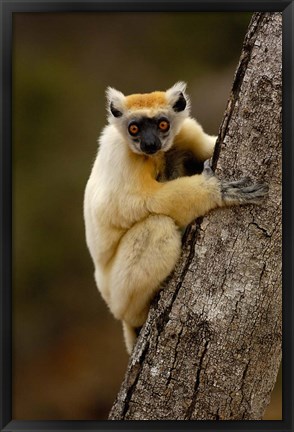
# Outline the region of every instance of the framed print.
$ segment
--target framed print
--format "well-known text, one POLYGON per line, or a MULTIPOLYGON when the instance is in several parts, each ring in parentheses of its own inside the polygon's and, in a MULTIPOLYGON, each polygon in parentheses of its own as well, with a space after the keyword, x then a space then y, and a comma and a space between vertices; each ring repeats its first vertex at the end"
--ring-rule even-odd
POLYGON ((1 1, 1 398, 1 431, 104 430, 245 430, 289 431, 293 429, 292 356, 292 196, 293 86, 293 1, 129 1, 1 1))

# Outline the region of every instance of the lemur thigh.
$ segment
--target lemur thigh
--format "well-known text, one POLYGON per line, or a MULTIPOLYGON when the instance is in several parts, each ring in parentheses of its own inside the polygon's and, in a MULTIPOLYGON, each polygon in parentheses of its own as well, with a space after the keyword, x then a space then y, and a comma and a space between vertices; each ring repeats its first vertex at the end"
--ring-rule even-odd
POLYGON ((120 243, 115 256, 110 276, 110 285, 111 289, 109 306, 115 317, 124 321, 129 325, 133 327, 141 327, 146 320, 151 300, 156 292, 159 288, 160 284, 170 273, 173 269, 180 254, 181 246, 181 236, 179 231, 173 220, 169 217, 157 215, 152 215, 143 221, 137 223, 125 234, 120 243))
POLYGON ((217 137, 206 134, 201 126, 195 119, 191 118, 186 118, 183 123, 181 128, 179 132, 176 136, 174 142, 174 146, 181 149, 186 150, 190 150, 199 161, 204 161, 212 157, 217 137))

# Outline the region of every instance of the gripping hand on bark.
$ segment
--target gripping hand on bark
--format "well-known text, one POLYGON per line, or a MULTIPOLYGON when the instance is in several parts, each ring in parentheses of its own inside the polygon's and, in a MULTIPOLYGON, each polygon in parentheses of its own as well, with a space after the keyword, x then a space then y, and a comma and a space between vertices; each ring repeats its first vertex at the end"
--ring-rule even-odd
MULTIPOLYGON (((263 183, 255 183, 250 185, 250 177, 246 177, 239 180, 234 181, 220 180, 220 185, 223 203, 224 206, 248 204, 257 204, 261 203, 268 194, 269 188, 267 184, 263 183)), ((204 168, 203 172, 206 176, 211 177, 216 176, 210 165, 210 160, 206 160, 204 164, 204 168)))

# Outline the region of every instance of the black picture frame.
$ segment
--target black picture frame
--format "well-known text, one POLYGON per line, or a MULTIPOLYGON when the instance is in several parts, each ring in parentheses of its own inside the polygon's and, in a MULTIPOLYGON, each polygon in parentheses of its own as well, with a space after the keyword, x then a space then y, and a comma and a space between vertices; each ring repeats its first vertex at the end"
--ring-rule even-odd
POLYGON ((294 141, 293 102, 293 55, 294 49, 293 36, 294 14, 293 0, 225 0, 212 0, 202 1, 194 0, 176 1, 170 0, 152 1, 130 0, 126 1, 120 0, 113 1, 43 0, 27 1, 0 0, 1 56, 1 106, 0 110, 1 152, 1 178, 0 197, 1 203, 0 248, 1 260, 0 268, 1 282, 0 290, 1 320, 1 394, 0 411, 1 431, 85 431, 89 430, 110 431, 130 430, 134 431, 145 430, 170 430, 175 431, 190 430, 207 431, 212 430, 289 431, 293 430, 293 369, 292 365, 293 353, 292 335, 293 330, 292 259, 293 233, 292 228, 293 202, 292 198, 293 184, 293 155, 292 146, 294 141), (83 12, 81 11, 146 12, 185 11, 230 12, 281 11, 283 15, 283 220, 283 378, 282 386, 283 404, 283 420, 271 421, 190 421, 86 421, 17 421, 12 418, 12 294, 12 188, 12 101, 12 21, 13 13, 30 12, 83 12))

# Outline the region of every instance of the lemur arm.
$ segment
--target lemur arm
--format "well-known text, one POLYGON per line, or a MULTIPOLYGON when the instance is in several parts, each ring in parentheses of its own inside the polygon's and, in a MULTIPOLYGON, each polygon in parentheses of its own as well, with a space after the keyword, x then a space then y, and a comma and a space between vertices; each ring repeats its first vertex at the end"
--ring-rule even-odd
POLYGON ((268 191, 268 185, 259 183, 248 186, 248 177, 235 181, 220 180, 216 178, 207 160, 204 164, 204 170, 202 174, 188 177, 181 177, 165 183, 154 182, 153 193, 146 199, 147 209, 150 213, 165 215, 171 217, 179 227, 185 227, 196 218, 204 215, 214 208, 239 204, 259 204, 268 191))
POLYGON ((190 118, 185 119, 181 128, 174 140, 174 147, 184 150, 188 150, 192 151, 196 158, 201 162, 202 162, 212 157, 215 145, 216 140, 217 136, 211 136, 205 133, 202 128, 200 124, 194 119, 189 117, 190 118))
POLYGON ((171 217, 180 227, 186 226, 194 219, 205 214, 212 209, 222 205, 222 199, 220 181, 215 177, 202 174, 189 177, 183 177, 164 183, 157 183, 154 192, 147 201, 147 208, 152 213, 164 215, 171 217))

